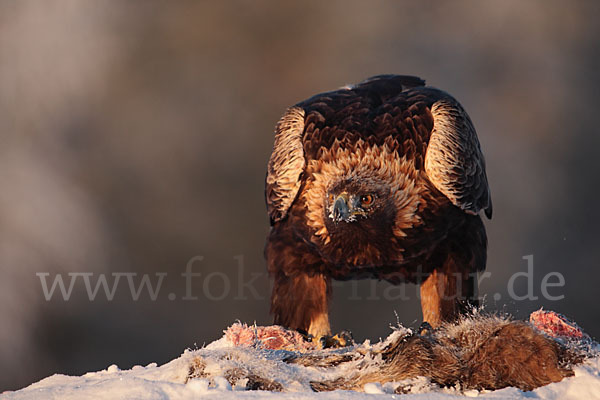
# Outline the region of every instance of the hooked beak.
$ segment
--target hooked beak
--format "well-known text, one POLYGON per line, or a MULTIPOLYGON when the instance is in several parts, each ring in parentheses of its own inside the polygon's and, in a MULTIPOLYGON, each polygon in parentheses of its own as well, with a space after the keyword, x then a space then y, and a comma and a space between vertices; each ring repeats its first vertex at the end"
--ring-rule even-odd
POLYGON ((333 218, 335 222, 339 222, 339 221, 343 220, 347 222, 350 216, 350 212, 348 204, 349 199, 347 194, 344 193, 339 195, 336 199, 334 203, 333 210, 333 218))

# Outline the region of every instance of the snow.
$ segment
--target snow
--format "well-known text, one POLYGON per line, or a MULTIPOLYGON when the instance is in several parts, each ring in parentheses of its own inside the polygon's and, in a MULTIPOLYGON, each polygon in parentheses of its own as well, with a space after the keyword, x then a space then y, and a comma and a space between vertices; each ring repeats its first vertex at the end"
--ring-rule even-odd
POLYGON ((313 393, 308 383, 312 380, 325 380, 330 378, 330 372, 317 368, 285 363, 280 361, 291 352, 283 350, 271 350, 233 346, 225 337, 199 350, 186 350, 181 356, 159 367, 154 363, 144 366, 136 366, 129 370, 121 370, 115 365, 108 366, 105 370, 88 373, 82 376, 53 375, 18 391, 0 394, 0 400, 67 399, 116 399, 183 400, 204 398, 233 399, 291 399, 331 400, 344 399, 370 400, 387 399, 415 399, 428 400, 477 398, 482 399, 600 399, 600 357, 591 358, 574 368, 575 376, 537 389, 531 392, 524 392, 515 388, 480 392, 473 390, 462 392, 456 388, 441 388, 430 384, 427 378, 417 378, 401 383, 408 395, 393 394, 399 383, 368 384, 363 388, 364 392, 340 391, 313 393), (280 382, 283 386, 283 392, 256 391, 245 391, 246 379, 242 379, 232 386, 222 373, 237 366, 260 371, 261 375, 280 382), (186 383, 192 365, 199 355, 206 363, 205 372, 215 378, 193 378, 186 383))

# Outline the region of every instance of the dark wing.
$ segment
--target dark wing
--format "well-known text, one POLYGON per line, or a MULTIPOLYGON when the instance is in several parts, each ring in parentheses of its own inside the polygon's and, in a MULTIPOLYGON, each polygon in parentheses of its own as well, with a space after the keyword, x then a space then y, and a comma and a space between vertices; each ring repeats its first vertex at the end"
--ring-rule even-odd
POLYGON ((485 167, 485 162, 476 133, 470 118, 458 102, 448 95, 432 104, 431 111, 434 121, 434 126, 432 131, 425 158, 425 170, 430 180, 438 190, 450 199, 453 204, 470 214, 477 214, 482 208, 489 219, 492 215, 492 205, 485 167))
POLYGON ((302 139, 304 128, 305 111, 298 107, 290 107, 277 124, 273 150, 268 164, 266 180, 265 194, 268 214, 272 223, 279 221, 285 217, 290 206, 296 197, 301 183, 300 176, 305 166, 305 160, 302 139))

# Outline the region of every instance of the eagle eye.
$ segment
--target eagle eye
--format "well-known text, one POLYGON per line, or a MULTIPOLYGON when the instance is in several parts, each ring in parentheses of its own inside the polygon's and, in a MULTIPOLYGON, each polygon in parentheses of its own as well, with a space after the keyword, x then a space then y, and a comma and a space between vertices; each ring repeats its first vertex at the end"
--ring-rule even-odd
POLYGON ((374 197, 372 194, 368 194, 366 195, 362 195, 360 199, 361 203, 361 206, 366 207, 368 207, 372 205, 374 201, 374 197))

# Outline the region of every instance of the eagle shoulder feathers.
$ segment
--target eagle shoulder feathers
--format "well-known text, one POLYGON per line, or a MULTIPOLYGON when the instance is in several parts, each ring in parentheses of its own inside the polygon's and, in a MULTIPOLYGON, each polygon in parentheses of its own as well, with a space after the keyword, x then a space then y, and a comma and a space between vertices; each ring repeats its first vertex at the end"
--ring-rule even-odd
POLYGON ((285 217, 287 211, 297 194, 300 184, 300 177, 305 167, 305 161, 302 141, 304 133, 304 120, 305 114, 304 110, 298 107, 290 107, 277 124, 273 151, 269 161, 266 180, 266 198, 269 215, 272 221, 277 221, 285 217))

